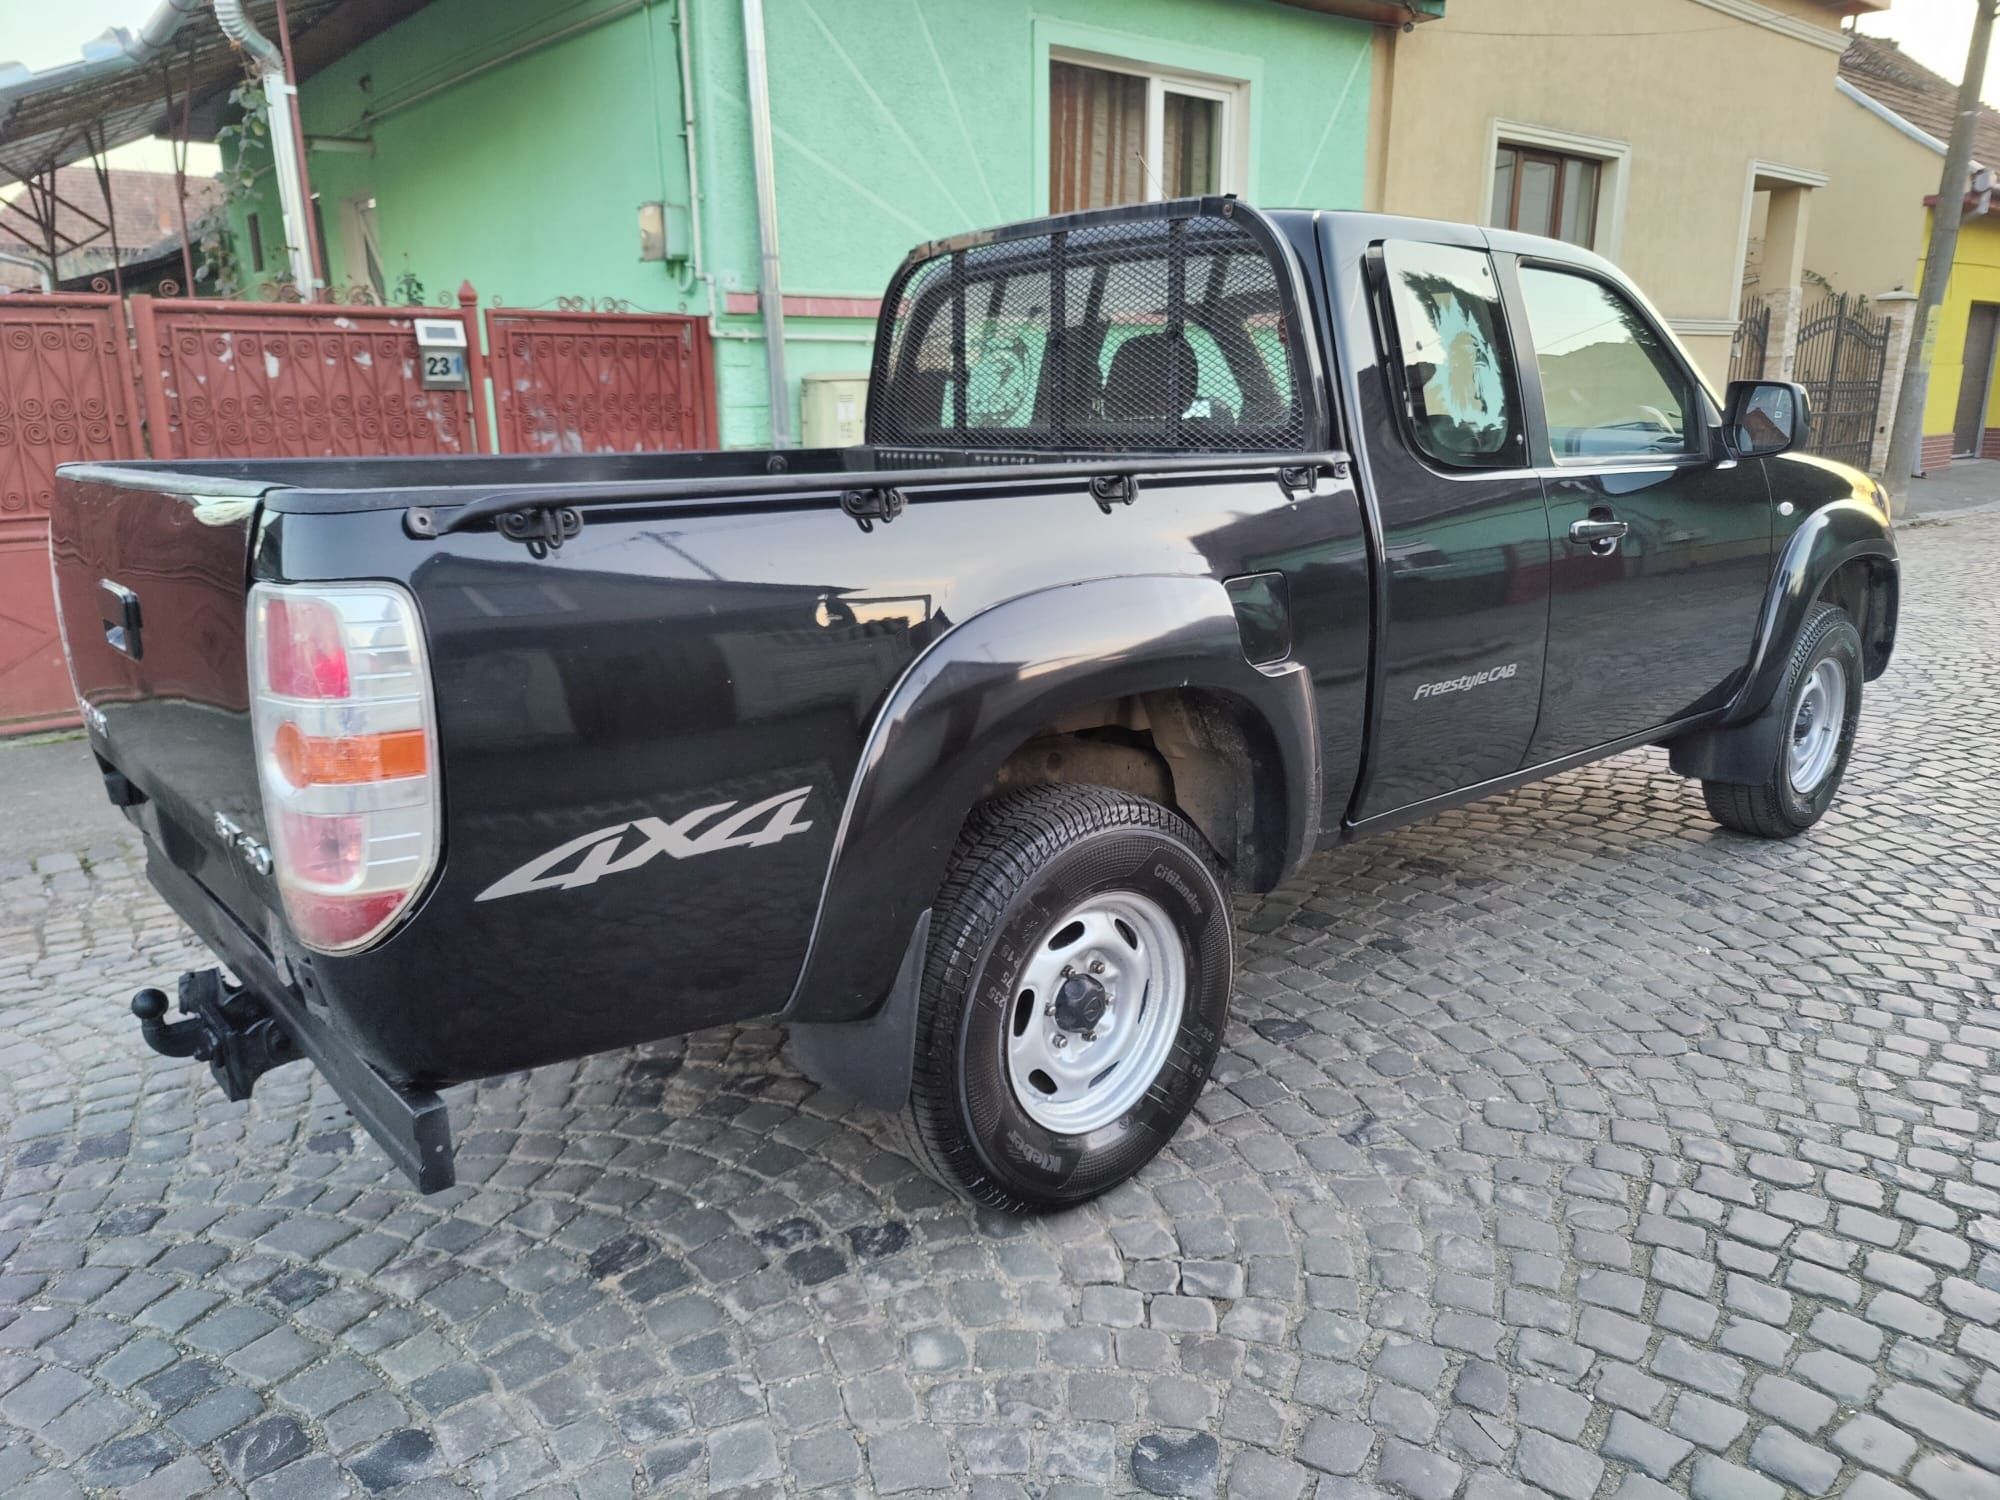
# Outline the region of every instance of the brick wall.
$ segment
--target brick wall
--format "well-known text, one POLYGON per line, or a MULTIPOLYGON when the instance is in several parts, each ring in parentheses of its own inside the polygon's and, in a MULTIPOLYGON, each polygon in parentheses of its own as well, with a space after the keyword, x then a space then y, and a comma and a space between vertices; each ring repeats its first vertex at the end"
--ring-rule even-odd
POLYGON ((1949 467, 1954 445, 1954 435, 1950 432, 1938 434, 1927 434, 1922 438, 1920 465, 1924 472, 1938 471, 1949 467))

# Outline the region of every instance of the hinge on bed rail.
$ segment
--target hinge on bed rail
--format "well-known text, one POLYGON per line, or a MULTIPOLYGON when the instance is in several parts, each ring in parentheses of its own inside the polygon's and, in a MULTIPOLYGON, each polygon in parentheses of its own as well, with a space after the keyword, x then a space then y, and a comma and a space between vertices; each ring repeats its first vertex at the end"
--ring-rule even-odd
POLYGON ((873 488, 848 490, 841 493, 840 502, 842 510, 855 520, 864 533, 870 532, 878 521, 885 525, 891 522, 903 513, 907 503, 902 491, 893 487, 885 486, 873 488))
POLYGON ((1109 515, 1113 504, 1131 505, 1136 498, 1140 482, 1135 474, 1125 473, 1121 474, 1092 476, 1088 484, 1092 496, 1101 511, 1109 515))
POLYGON ((1319 470, 1318 465, 1286 465, 1277 470, 1277 482, 1289 500, 1295 501, 1303 497, 1310 497, 1316 493, 1319 470))
POLYGON ((527 510, 504 513, 497 518, 497 529, 508 539, 525 543, 531 556, 539 559, 560 548, 566 540, 579 534, 584 524, 580 512, 571 506, 542 506, 527 510))

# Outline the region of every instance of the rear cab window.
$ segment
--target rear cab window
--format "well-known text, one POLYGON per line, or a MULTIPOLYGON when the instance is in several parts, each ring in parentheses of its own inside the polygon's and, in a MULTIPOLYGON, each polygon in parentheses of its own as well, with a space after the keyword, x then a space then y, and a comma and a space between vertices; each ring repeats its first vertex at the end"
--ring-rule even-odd
POLYGON ((1428 460, 1448 468, 1485 469, 1525 466, 1526 446, 1519 391, 1501 295, 1490 256, 1483 250, 1410 241, 1387 241, 1379 249, 1388 325, 1384 339, 1412 443, 1428 460))
POLYGON ((900 272, 888 298, 891 311, 871 384, 870 431, 875 443, 963 448, 1176 451, 1301 451, 1313 426, 1297 346, 1303 332, 1269 245, 1241 221, 1200 211, 1185 217, 1114 220, 978 245, 924 259, 900 272))

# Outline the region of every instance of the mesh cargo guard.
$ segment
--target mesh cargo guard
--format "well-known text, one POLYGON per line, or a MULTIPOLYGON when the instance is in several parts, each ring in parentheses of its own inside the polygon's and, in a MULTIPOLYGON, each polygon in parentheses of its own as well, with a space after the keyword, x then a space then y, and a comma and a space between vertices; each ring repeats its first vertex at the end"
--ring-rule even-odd
POLYGON ((1265 220, 1234 200, 1209 198, 1066 216, 925 245, 907 258, 889 287, 878 332, 868 407, 868 440, 878 448, 1204 452, 1300 452, 1318 441, 1310 400, 1312 384, 1289 262, 1265 220))

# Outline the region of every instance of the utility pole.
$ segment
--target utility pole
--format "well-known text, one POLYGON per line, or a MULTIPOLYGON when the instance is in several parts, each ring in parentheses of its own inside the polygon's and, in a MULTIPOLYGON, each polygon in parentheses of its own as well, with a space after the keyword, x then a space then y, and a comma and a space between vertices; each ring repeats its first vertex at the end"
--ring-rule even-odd
POLYGON ((1933 214, 1924 270, 1912 327, 1917 346, 1905 363, 1885 465, 1884 481, 1891 494, 1895 511, 1899 516, 1906 507, 1910 481, 1919 462, 1928 371, 1935 352, 1938 317, 1952 267, 1967 187, 1975 130, 1982 107, 1980 97, 1994 21, 1995 0, 1975 0, 1974 25, 1957 103, 1957 109, 1933 214))

